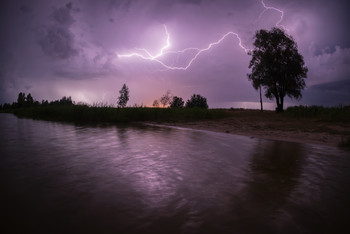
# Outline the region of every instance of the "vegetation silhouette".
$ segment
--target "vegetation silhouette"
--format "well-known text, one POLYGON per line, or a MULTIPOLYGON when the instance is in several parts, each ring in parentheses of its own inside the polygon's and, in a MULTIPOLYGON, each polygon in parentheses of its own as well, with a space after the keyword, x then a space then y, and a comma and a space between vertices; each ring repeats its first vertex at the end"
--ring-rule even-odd
POLYGON ((25 93, 20 92, 18 95, 16 106, 17 107, 28 107, 36 105, 36 106, 40 104, 39 103, 38 101, 34 101, 34 100, 31 94, 30 93, 26 96, 25 97, 25 93))
MULTIPOLYGON (((218 109, 186 108, 152 108, 141 106, 118 108, 106 105, 97 105, 91 106, 81 103, 76 104, 70 97, 65 96, 58 100, 49 102, 43 99, 41 103, 29 97, 29 101, 27 104, 25 93, 19 93, 17 102, 10 104, 6 103, 0 106, 1 108, 1 112, 7 112, 12 113, 19 117, 67 122, 84 123, 94 123, 98 122, 115 123, 121 123, 145 121, 162 122, 181 122, 205 119, 214 119, 223 118, 229 116, 227 110, 218 109)), ((179 97, 175 98, 178 107, 182 105, 183 107, 183 100, 179 97)))
POLYGON ((164 107, 170 104, 172 97, 172 95, 169 89, 164 95, 163 94, 159 101, 163 106, 164 107))
POLYGON ((198 94, 193 94, 190 99, 186 102, 186 107, 189 108, 197 107, 199 108, 208 109, 207 99, 204 97, 198 94))
MULTIPOLYGON (((21 92, 18 95, 17 102, 7 103, 0 105, 0 111, 14 113, 24 116, 29 115, 28 117, 33 115, 29 113, 36 113, 38 118, 42 115, 45 117, 45 111, 48 110, 47 114, 54 110, 56 111, 53 112, 83 109, 87 109, 91 110, 95 109, 103 112, 104 109, 114 110, 113 106, 103 105, 96 105, 90 106, 83 103, 75 103, 69 95, 69 97, 63 96, 61 99, 52 101, 44 100, 39 102, 33 98, 33 102, 31 101, 27 102, 26 94, 21 92)), ((288 107, 283 115, 287 117, 307 119, 316 119, 320 121, 335 122, 349 122, 350 118, 350 106, 325 107, 321 106, 295 106, 293 107, 288 107)), ((198 117, 202 119, 210 118, 209 119, 231 116, 238 109, 231 108, 231 110, 223 109, 211 109, 207 111, 212 113, 208 115, 206 112, 195 110, 189 110, 193 108, 170 108, 171 109, 184 109, 182 110, 178 110, 179 115, 184 113, 184 116, 178 119, 182 121, 186 119, 186 116, 193 119, 192 113, 201 113, 198 117)), ((177 110, 168 110, 169 108, 152 108, 141 106, 137 106, 135 107, 130 107, 126 108, 125 113, 139 113, 139 111, 159 113, 164 111, 164 116, 167 116, 166 119, 175 119, 178 114, 175 114, 177 110), (174 118, 169 117, 170 112, 174 114, 174 118), (132 109, 140 109, 136 111, 132 111, 132 109), (156 111, 154 109, 163 109, 156 111)), ((207 109, 206 98, 195 94, 186 102, 186 107, 198 107, 193 109, 199 109, 203 106, 207 109)), ((181 106, 181 97, 174 96, 173 99, 180 104, 175 104, 181 106)), ((160 116, 156 116, 154 120, 156 121, 160 121, 163 115, 161 113, 160 116)), ((158 107, 160 103, 156 99, 153 104, 154 107, 158 107)), ((246 115, 250 115, 248 109, 246 115)), ((142 120, 141 116, 138 120, 142 120)), ((123 111, 119 110, 120 114, 123 111)), ((135 120, 136 118, 131 118, 135 120)))
POLYGON ((25 104, 25 93, 20 92, 18 95, 17 102, 18 107, 23 107, 25 104))
MULTIPOLYGON (((174 122, 182 123, 203 120, 217 120, 230 117, 238 120, 243 118, 247 120, 252 119, 255 121, 265 121, 272 118, 278 121, 287 121, 293 124, 293 128, 298 129, 303 132, 309 130, 314 131, 312 126, 307 130, 305 130, 304 124, 300 129, 300 123, 310 124, 315 127, 313 123, 342 124, 346 124, 350 122, 350 106, 325 107, 321 106, 302 106, 288 107, 284 113, 276 115, 269 110, 257 116, 257 111, 253 110, 233 109, 208 109, 205 98, 199 95, 194 94, 186 103, 186 108, 155 108, 143 106, 137 106, 121 108, 116 108, 110 105, 104 104, 99 104, 89 105, 82 103, 75 103, 71 98, 65 96, 58 100, 52 101, 42 100, 40 103, 33 98, 33 103, 29 95, 29 102, 26 101, 28 96, 20 92, 18 100, 21 104, 14 102, 12 104, 6 103, 0 106, 0 113, 12 113, 18 117, 46 120, 68 122, 73 122, 79 124, 85 124, 108 123, 113 124, 120 123, 141 122, 170 123, 174 122)), ((350 148, 350 138, 348 133, 344 130, 336 130, 325 125, 318 131, 330 134, 342 134, 342 138, 339 141, 339 146, 346 148, 350 148)), ((178 97, 178 103, 181 103, 182 98, 178 97)))
POLYGON ((268 31, 263 29, 256 32, 254 44, 255 48, 248 54, 253 56, 248 66, 253 70, 250 74, 247 74, 249 80, 251 81, 254 88, 260 91, 260 95, 261 111, 262 109, 261 87, 265 88, 265 96, 270 99, 275 98, 277 106, 276 111, 281 113, 283 109, 285 95, 291 98, 299 99, 302 97, 301 90, 305 88, 305 83, 304 79, 307 78, 307 74, 308 70, 304 63, 303 57, 299 54, 297 45, 293 38, 285 33, 282 29, 275 27, 268 31))
POLYGON ((26 98, 26 104, 30 106, 34 104, 34 100, 30 93, 29 93, 26 98))
POLYGON ((159 102, 156 98, 153 102, 152 106, 155 107, 159 107, 159 102))
POLYGON ((184 107, 184 102, 182 98, 180 97, 174 96, 172 99, 171 103, 170 101, 170 107, 173 108, 180 108, 184 107))
POLYGON ((120 96, 118 97, 117 106, 121 108, 125 108, 129 99, 129 88, 125 85, 127 84, 123 84, 123 85, 120 91, 119 92, 120 96))

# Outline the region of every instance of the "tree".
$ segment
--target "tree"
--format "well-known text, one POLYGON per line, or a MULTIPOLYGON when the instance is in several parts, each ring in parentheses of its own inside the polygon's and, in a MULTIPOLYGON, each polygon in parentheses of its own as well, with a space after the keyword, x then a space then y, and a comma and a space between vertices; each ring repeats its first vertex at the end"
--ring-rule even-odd
POLYGON ((170 107, 173 108, 182 108, 184 106, 184 102, 182 98, 180 97, 174 96, 171 102, 170 103, 170 107))
POLYGON ((26 99, 25 97, 25 93, 20 92, 18 95, 17 101, 18 107, 23 107, 25 104, 26 99))
POLYGON ((163 106, 164 107, 169 104, 172 98, 172 96, 170 90, 169 90, 160 98, 160 102, 163 106))
POLYGON ((303 57, 299 54, 296 42, 294 40, 291 36, 285 34, 284 30, 274 27, 270 31, 262 30, 256 32, 254 44, 255 48, 249 53, 252 57, 249 66, 253 71, 247 76, 255 89, 264 87, 265 91, 265 96, 270 99, 275 98, 277 106, 276 111, 279 112, 283 111, 284 99, 286 95, 291 98, 299 99, 302 97, 301 90, 305 88, 305 83, 304 79, 307 78, 307 74, 308 70, 304 63, 303 57))
POLYGON ((155 99, 152 105, 154 107, 159 107, 159 102, 156 98, 156 101, 155 99))
POLYGON ((44 100, 44 98, 41 103, 41 105, 44 105, 42 106, 47 105, 49 104, 48 100, 44 100))
POLYGON ((123 85, 120 91, 119 90, 120 96, 118 98, 117 105, 118 107, 122 107, 122 108, 126 107, 126 105, 129 99, 129 89, 124 83, 123 85))
POLYGON ((189 100, 187 100, 186 105, 186 107, 191 108, 196 107, 200 108, 204 108, 206 109, 208 108, 207 99, 198 94, 193 94, 189 100))
POLYGON ((27 96, 25 101, 28 106, 29 106, 33 105, 34 101, 34 100, 30 93, 27 95, 27 96))
POLYGON ((59 100, 59 104, 62 105, 73 105, 73 102, 70 95, 69 97, 64 96, 59 100))

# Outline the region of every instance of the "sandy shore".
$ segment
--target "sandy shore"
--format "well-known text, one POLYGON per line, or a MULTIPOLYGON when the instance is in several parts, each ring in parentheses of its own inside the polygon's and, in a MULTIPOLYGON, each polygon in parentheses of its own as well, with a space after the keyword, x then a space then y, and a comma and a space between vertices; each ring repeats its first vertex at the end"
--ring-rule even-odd
POLYGON ((316 144, 332 146, 337 146, 342 139, 346 137, 350 137, 350 123, 336 122, 327 122, 316 119, 304 118, 298 118, 290 117, 272 112, 264 112, 262 113, 254 111, 238 111, 231 116, 227 118, 216 120, 208 120, 192 122, 178 123, 169 123, 168 125, 188 128, 206 130, 231 134, 243 135, 253 137, 268 139, 296 142, 316 144))

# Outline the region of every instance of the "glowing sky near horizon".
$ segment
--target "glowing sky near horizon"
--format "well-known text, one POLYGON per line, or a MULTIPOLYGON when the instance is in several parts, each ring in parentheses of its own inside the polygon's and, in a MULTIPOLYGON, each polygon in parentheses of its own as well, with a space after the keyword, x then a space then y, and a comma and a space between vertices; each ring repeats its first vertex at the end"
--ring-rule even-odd
POLYGON ((90 103, 102 102, 115 105, 119 90, 124 82, 130 87, 130 98, 129 105, 139 104, 151 105, 154 99, 158 98, 168 90, 186 100, 195 92, 207 96, 210 107, 229 107, 238 102, 244 103, 258 101, 258 95, 247 79, 249 56, 246 51, 252 47, 254 33, 261 28, 268 29, 276 25, 285 28, 298 44, 299 51, 304 57, 309 73, 306 82, 308 87, 304 92, 304 99, 293 104, 323 104, 327 105, 350 104, 350 36, 347 28, 349 4, 346 0, 329 1, 315 0, 308 1, 298 0, 238 0, 234 1, 226 0, 108 0, 96 1, 90 0, 62 1, 26 0, 6 1, 0 3, 0 23, 1 37, 0 44, 2 51, 0 55, 0 103, 15 101, 19 92, 31 93, 38 100, 46 99, 51 100, 66 96, 72 96, 72 100, 90 103))

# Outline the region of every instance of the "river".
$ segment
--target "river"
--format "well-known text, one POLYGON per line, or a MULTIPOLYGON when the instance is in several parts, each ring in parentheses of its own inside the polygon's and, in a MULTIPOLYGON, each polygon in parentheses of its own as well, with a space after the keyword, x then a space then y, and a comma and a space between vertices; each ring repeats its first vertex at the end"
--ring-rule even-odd
POLYGON ((7 229, 7 233, 277 233, 336 233, 348 227, 350 200, 350 152, 333 147, 266 140, 228 134, 178 128, 140 125, 115 126, 107 125, 78 125, 18 118, 10 114, 0 114, 0 172, 2 227, 7 229))

